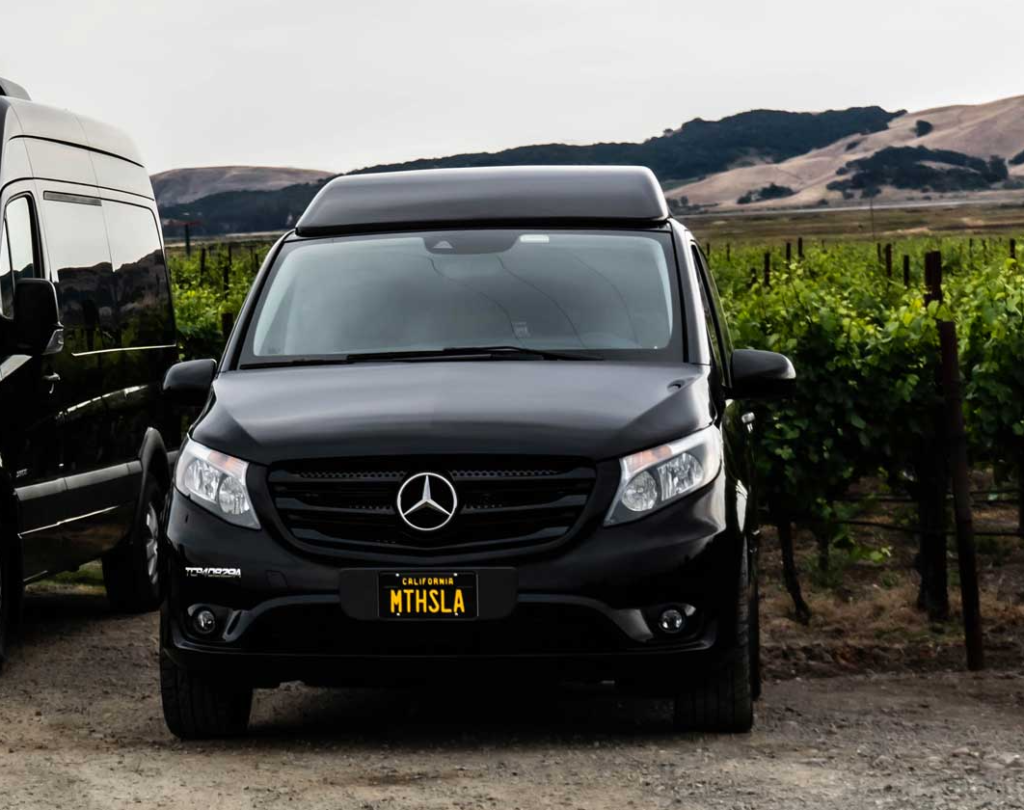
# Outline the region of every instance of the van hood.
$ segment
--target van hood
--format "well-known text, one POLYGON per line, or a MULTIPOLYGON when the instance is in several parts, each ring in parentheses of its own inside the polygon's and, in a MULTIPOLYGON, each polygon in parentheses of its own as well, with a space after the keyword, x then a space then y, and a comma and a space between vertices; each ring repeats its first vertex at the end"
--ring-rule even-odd
POLYGON ((196 442, 264 466, 278 461, 332 457, 440 454, 505 454, 574 456, 601 462, 684 436, 709 424, 713 417, 707 366, 677 364, 627 364, 605 361, 473 360, 399 362, 227 371, 215 379, 211 402, 192 432, 196 442))

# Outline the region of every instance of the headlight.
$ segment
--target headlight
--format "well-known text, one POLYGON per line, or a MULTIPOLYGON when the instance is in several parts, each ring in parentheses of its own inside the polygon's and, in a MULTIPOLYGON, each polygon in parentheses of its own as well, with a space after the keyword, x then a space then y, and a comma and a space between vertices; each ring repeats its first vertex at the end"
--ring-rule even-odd
POLYGON ((246 485, 247 462, 208 448, 189 439, 180 454, 176 465, 175 478, 177 488, 194 502, 230 523, 247 528, 259 529, 260 525, 251 504, 246 485))
POLYGON ((614 501, 605 521, 605 525, 617 524, 637 519, 680 498, 710 482, 720 471, 722 460, 722 440, 720 430, 712 426, 678 441, 640 452, 621 459, 621 481, 614 501))

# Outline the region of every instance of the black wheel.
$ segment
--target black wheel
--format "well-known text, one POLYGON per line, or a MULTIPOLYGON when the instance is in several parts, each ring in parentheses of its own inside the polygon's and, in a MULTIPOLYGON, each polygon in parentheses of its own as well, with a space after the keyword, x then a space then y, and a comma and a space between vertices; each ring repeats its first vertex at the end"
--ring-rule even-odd
POLYGON ((103 558, 103 575, 108 598, 115 610, 127 613, 141 613, 156 609, 160 603, 160 587, 158 566, 159 542, 159 517, 164 499, 164 490, 152 476, 147 476, 143 488, 144 508, 136 526, 127 540, 103 558))
POLYGON ((755 578, 752 590, 750 619, 751 623, 750 641, 751 649, 751 696, 754 701, 758 701, 762 694, 762 680, 760 614, 759 583, 755 578))
POLYGON ((748 565, 746 549, 744 547, 740 568, 734 644, 722 666, 714 670, 685 681, 675 698, 674 723, 677 730, 737 733, 750 731, 753 724, 753 666, 751 621, 752 589, 748 580, 748 565))
POLYGON ((9 534, 0 524, 0 669, 6 659, 13 632, 17 622, 23 584, 19 548, 16 544, 17 536, 9 534))
POLYGON ((166 653, 160 653, 161 696, 166 725, 175 736, 185 740, 229 737, 244 734, 248 726, 253 697, 253 687, 218 681, 180 668, 166 653))

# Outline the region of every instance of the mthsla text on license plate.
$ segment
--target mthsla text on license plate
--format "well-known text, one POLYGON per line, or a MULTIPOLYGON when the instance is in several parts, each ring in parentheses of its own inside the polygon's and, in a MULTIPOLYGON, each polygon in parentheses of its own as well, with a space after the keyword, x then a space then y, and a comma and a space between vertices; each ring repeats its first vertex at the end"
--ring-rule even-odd
POLYGON ((448 620, 474 618, 477 614, 477 578, 475 572, 432 572, 383 572, 379 574, 378 584, 379 602, 379 617, 384 618, 421 619, 444 619, 448 620))

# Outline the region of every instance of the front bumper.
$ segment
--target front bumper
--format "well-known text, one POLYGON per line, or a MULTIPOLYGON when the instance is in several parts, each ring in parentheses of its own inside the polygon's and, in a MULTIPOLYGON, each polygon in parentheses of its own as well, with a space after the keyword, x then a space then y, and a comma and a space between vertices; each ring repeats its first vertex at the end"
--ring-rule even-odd
POLYGON ((678 677, 680 662, 695 670, 714 666, 730 646, 742 539, 731 509, 724 475, 703 491, 639 521, 614 527, 591 526, 553 553, 506 555, 464 563, 447 559, 443 567, 426 560, 413 565, 379 561, 326 559, 306 555, 268 530, 254 531, 233 527, 194 505, 177 491, 172 496, 164 531, 164 572, 168 594, 163 613, 163 648, 179 665, 269 686, 289 679, 321 684, 374 684, 466 676, 467 669, 579 679, 678 677), (375 595, 358 593, 381 570, 476 571, 481 594, 493 601, 489 609, 482 602, 479 619, 458 621, 388 621, 375 618, 375 595), (670 636, 658 630, 657 617, 668 606, 692 606, 684 631, 670 636), (217 615, 217 631, 203 638, 192 627, 191 614, 204 607, 217 615), (223 569, 237 569, 237 577, 223 579, 223 569))

